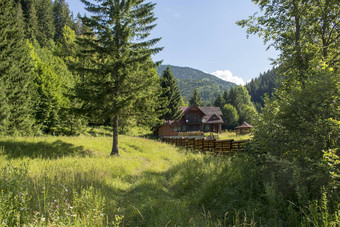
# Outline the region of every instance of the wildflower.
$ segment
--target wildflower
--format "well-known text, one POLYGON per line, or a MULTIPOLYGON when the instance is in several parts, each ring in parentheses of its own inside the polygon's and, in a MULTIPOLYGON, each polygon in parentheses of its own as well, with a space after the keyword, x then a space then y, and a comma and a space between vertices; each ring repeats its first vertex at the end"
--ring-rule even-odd
POLYGON ((57 210, 59 207, 59 205, 56 205, 57 210))
POLYGON ((71 211, 73 208, 71 205, 70 207, 71 211))

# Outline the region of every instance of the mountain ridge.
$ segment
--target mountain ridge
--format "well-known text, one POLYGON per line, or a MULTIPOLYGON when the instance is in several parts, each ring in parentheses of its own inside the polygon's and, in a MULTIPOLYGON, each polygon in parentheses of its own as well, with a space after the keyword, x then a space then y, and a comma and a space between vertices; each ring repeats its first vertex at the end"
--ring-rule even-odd
POLYGON ((188 67, 169 65, 160 65, 157 69, 158 74, 161 76, 163 71, 169 66, 176 79, 180 92, 185 102, 189 102, 188 101, 192 95, 195 88, 198 89, 200 96, 202 100, 205 105, 210 104, 217 96, 217 95, 222 93, 226 90, 228 90, 232 87, 237 86, 235 83, 223 80, 213 75, 194 68, 188 67))

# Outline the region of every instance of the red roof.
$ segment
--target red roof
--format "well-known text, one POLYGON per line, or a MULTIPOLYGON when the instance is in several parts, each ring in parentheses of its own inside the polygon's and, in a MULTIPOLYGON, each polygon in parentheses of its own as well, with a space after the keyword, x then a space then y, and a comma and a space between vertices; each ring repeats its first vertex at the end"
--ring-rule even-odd
POLYGON ((245 122, 241 125, 236 127, 237 128, 252 128, 253 126, 245 122))

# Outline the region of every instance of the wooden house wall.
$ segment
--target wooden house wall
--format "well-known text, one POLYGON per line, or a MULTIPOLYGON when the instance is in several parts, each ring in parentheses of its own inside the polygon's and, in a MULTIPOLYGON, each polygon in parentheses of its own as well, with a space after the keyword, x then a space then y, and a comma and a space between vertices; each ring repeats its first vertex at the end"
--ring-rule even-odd
POLYGON ((158 128, 158 135, 161 136, 178 136, 177 127, 176 125, 163 125, 158 128))

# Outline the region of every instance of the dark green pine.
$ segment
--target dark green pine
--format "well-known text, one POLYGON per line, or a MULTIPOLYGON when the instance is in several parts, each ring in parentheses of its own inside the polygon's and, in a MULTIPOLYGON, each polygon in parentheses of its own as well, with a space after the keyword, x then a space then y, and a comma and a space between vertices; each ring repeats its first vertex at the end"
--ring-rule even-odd
POLYGON ((38 20, 36 6, 36 0, 31 0, 29 4, 28 13, 27 24, 27 28, 26 32, 28 39, 32 40, 32 41, 37 39, 37 35, 39 30, 38 25, 38 20))
POLYGON ((26 135, 31 133, 34 122, 32 106, 33 106, 32 97, 32 87, 33 69, 31 60, 24 35, 24 22, 20 3, 16 6, 13 0, 4 0, 0 2, 0 88, 0 133, 11 135, 26 135))
POLYGON ((55 32, 55 28, 53 20, 53 9, 51 0, 38 0, 36 1, 36 5, 38 20, 38 26, 39 30, 37 34, 37 40, 42 47, 46 46, 49 42, 50 40, 54 38, 55 32))
POLYGON ((225 103, 225 102, 224 98, 220 95, 222 94, 218 94, 218 95, 215 101, 214 100, 214 105, 215 107, 219 107, 222 108, 225 103))
POLYGON ((176 120, 180 118, 181 117, 181 113, 180 109, 182 101, 181 100, 181 94, 180 94, 178 86, 174 76, 169 66, 163 72, 160 84, 162 88, 162 92, 161 97, 165 99, 166 104, 165 105, 165 112, 161 118, 161 119, 168 120, 176 120))
POLYGON ((86 10, 90 12, 92 16, 91 18, 86 17, 82 18, 84 27, 90 27, 90 32, 85 31, 84 36, 80 38, 78 42, 82 47, 82 58, 90 60, 79 68, 79 73, 83 75, 82 82, 77 88, 78 97, 85 102, 81 110, 99 121, 112 123, 113 131, 113 143, 111 155, 118 155, 118 133, 119 119, 127 118, 134 115, 139 116, 146 114, 146 117, 150 117, 152 111, 147 112, 143 111, 147 105, 154 105, 155 101, 151 101, 159 96, 153 92, 158 83, 158 77, 155 69, 155 65, 151 60, 151 55, 158 52, 163 48, 155 48, 154 45, 161 39, 150 39, 150 31, 156 26, 155 21, 156 19, 153 12, 155 5, 154 3, 146 3, 142 0, 132 0, 128 1, 122 0, 98 0, 95 5, 92 1, 82 0, 86 7, 86 10), (92 35, 91 30, 95 32, 92 35))
POLYGON ((55 28, 55 32, 54 39, 55 41, 59 41, 62 39, 63 35, 63 29, 65 25, 70 26, 68 27, 73 27, 73 23, 72 22, 73 20, 70 15, 70 11, 68 6, 65 0, 56 0, 53 4, 53 17, 55 28))
POLYGON ((199 93, 197 89, 195 88, 193 92, 193 96, 190 98, 189 102, 189 106, 203 106, 203 104, 199 95, 199 93))

